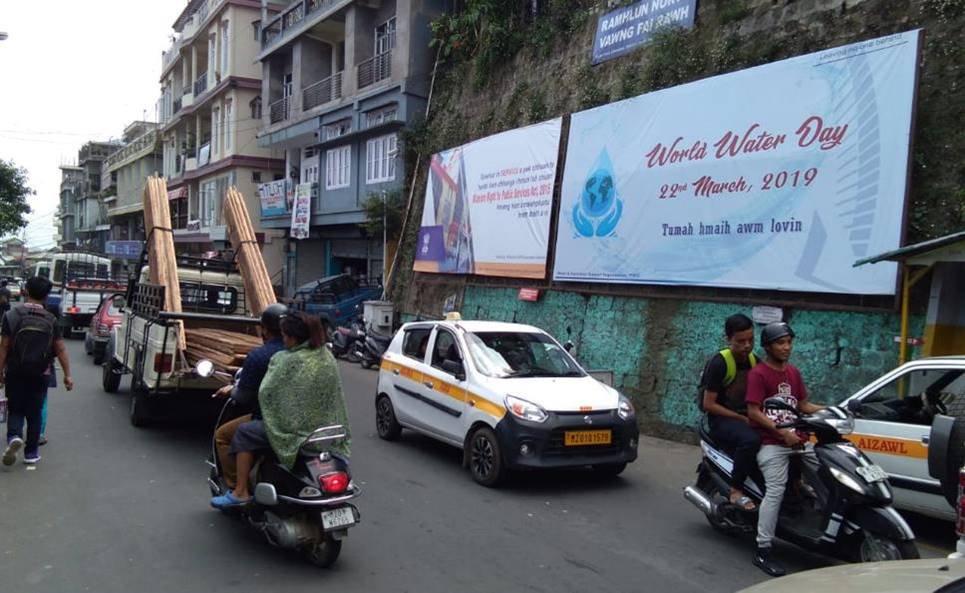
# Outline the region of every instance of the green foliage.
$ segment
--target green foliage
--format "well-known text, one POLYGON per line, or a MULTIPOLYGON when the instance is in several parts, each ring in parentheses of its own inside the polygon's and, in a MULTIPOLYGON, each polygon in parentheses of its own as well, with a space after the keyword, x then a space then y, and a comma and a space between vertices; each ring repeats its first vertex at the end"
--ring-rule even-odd
POLYGON ((8 162, 0 159, 0 236, 15 232, 27 225, 26 215, 32 211, 27 202, 27 197, 36 194, 28 185, 27 174, 25 169, 16 166, 14 162, 8 162))
POLYGON ((396 189, 383 192, 372 192, 361 204, 367 220, 359 226, 370 236, 381 236, 383 232, 383 215, 388 237, 395 237, 400 233, 405 206, 405 202, 401 189, 396 189))
POLYGON ((718 8, 718 20, 720 24, 724 25, 741 20, 748 16, 752 12, 747 5, 746 0, 724 0, 718 8))

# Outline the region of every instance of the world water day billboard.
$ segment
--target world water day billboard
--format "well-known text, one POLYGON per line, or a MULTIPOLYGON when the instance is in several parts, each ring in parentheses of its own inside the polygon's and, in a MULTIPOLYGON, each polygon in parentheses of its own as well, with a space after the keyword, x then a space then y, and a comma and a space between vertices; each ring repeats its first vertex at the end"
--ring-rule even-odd
POLYGON ((554 279, 560 281, 694 285, 856 294, 895 294, 897 268, 891 263, 852 268, 856 259, 897 248, 901 238, 920 30, 916 30, 806 55, 643 95, 572 115, 562 187, 554 279))
POLYGON ((422 220, 416 250, 414 269, 423 272, 485 275, 530 278, 545 278, 549 231, 562 122, 560 118, 498 134, 436 154, 431 158, 422 220))

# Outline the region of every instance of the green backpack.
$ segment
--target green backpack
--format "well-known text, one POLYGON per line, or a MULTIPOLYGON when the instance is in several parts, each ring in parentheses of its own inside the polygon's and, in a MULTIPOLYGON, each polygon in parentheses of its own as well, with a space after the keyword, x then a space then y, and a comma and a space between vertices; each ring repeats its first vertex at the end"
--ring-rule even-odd
MULTIPOLYGON (((725 388, 732 384, 736 378, 737 372, 737 363, 729 347, 719 351, 725 362, 726 368, 724 380, 724 386, 725 388)), ((703 405, 704 391, 703 387, 704 381, 704 376, 707 371, 710 361, 709 359, 701 374, 697 396, 697 404, 700 411, 705 411, 703 405)), ((751 368, 757 364, 757 359, 752 351, 748 357, 751 368)))

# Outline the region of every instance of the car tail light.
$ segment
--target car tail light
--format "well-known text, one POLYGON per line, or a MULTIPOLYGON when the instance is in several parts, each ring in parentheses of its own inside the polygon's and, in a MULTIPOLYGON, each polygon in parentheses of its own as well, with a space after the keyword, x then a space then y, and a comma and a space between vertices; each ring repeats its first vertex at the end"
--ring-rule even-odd
POLYGON ((958 535, 965 537, 965 467, 959 471, 958 500, 958 516, 956 530, 958 535))
POLYGON ((74 306, 67 308, 67 313, 70 314, 75 314, 80 313, 80 308, 75 306, 74 306))
POLYGON ((164 373, 171 372, 173 368, 173 355, 169 354, 156 354, 154 358, 154 371, 158 373, 164 373))
POLYGON ((328 494, 337 494, 344 493, 348 487, 350 479, 347 473, 343 472, 335 472, 319 476, 319 484, 324 492, 328 494))

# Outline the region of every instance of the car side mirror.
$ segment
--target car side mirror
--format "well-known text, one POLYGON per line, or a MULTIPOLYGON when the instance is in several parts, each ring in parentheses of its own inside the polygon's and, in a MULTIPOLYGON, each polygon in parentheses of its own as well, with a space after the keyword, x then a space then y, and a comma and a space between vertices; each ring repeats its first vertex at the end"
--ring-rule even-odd
POLYGON ((574 342, 567 340, 563 345, 564 350, 569 353, 575 346, 574 342))
POLYGON ((855 415, 855 416, 859 415, 861 411, 863 406, 861 401, 856 399, 848 400, 847 407, 848 411, 855 415))
POLYGON ((465 371, 462 363, 448 359, 445 359, 442 364, 442 369, 443 371, 452 375, 459 381, 464 381, 466 377, 465 371))

